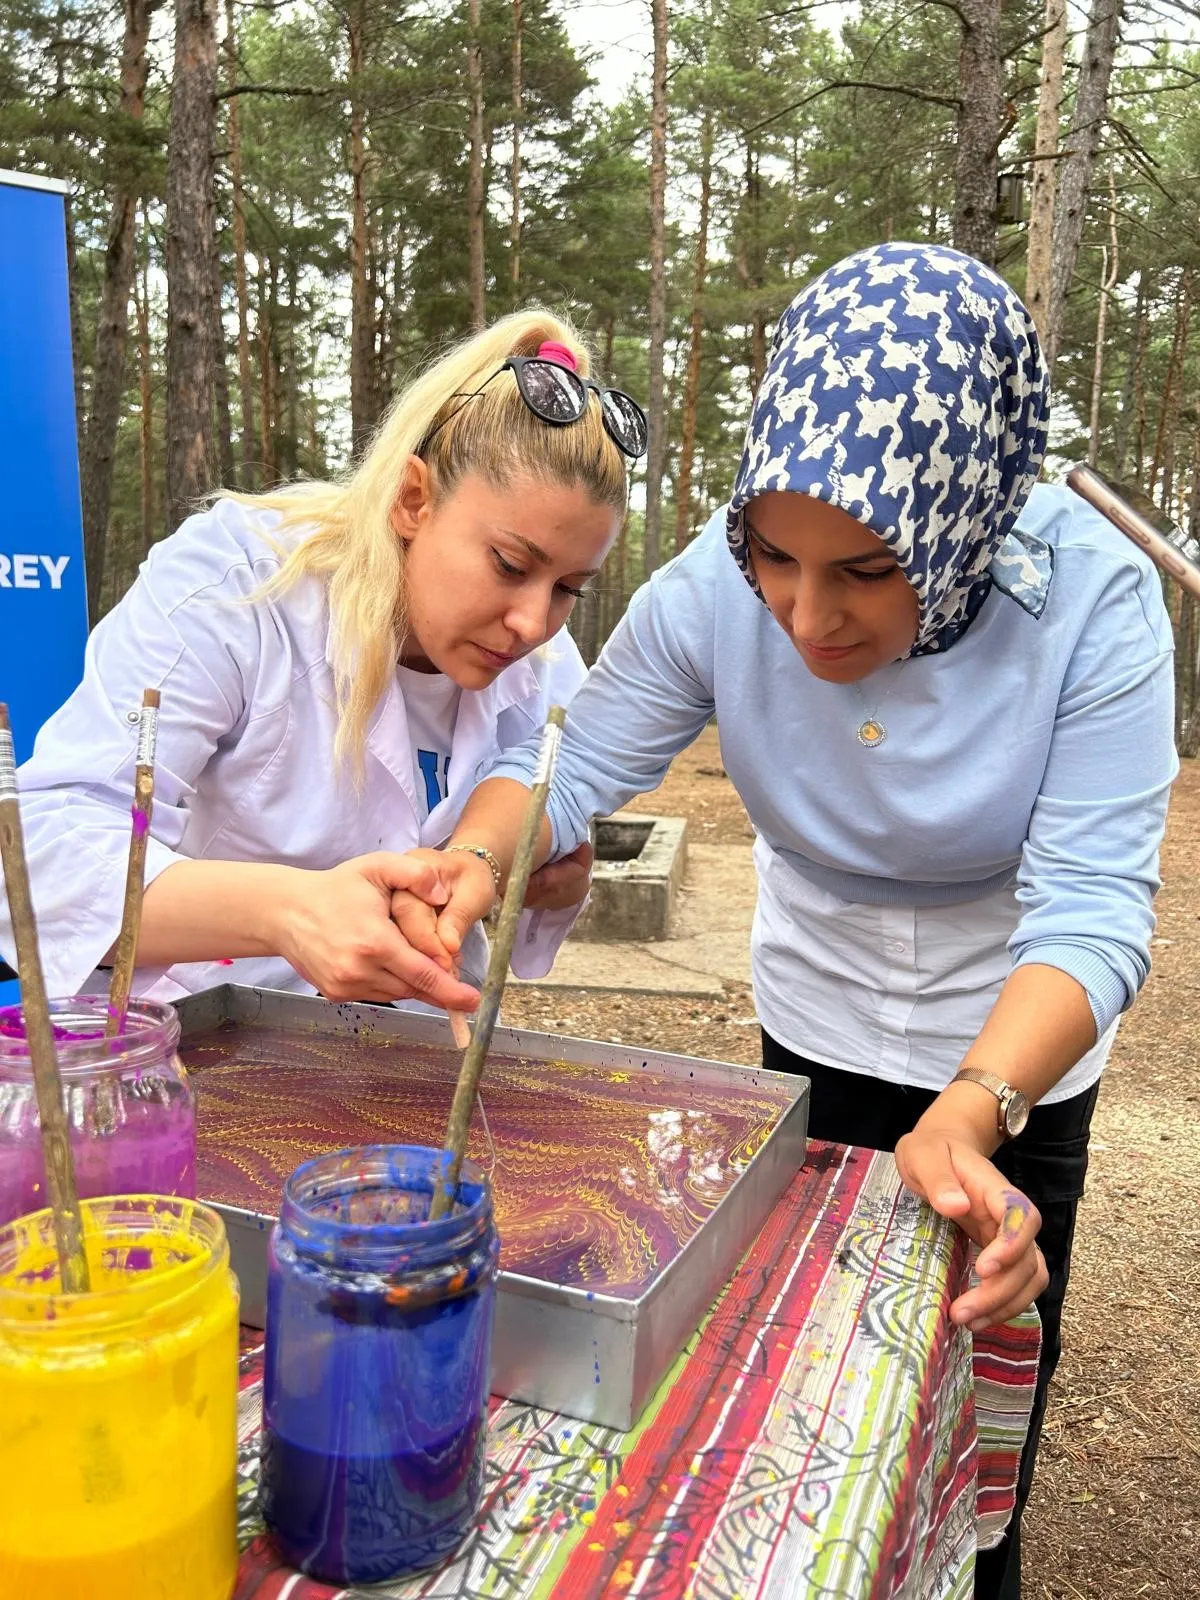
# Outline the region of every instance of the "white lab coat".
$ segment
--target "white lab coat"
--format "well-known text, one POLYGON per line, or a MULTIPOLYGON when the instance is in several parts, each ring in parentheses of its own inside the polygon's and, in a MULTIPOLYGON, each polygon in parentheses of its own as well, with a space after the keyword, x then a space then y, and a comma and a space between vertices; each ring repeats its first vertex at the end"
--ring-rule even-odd
MULTIPOLYGON (((484 691, 463 691, 454 732, 447 798, 421 822, 403 697, 394 678, 370 723, 362 788, 334 764, 335 702, 326 585, 309 578, 279 598, 249 601, 280 564, 280 553, 261 537, 276 517, 223 499, 154 547, 134 586, 89 638, 83 682, 37 736, 33 756, 19 771, 23 822, 47 985, 51 995, 68 996, 105 983, 94 969, 116 939, 121 924, 139 711, 144 687, 162 690, 153 817, 147 853, 147 883, 182 858, 269 862, 321 870, 368 852, 440 845, 450 835, 468 796, 502 749, 523 742, 539 729, 551 704, 569 701, 585 675, 583 663, 565 628, 541 650, 508 668, 484 691)), ((228 981, 313 992, 282 958, 245 959, 138 969, 133 992, 166 1001, 228 981)), ((545 975, 578 910, 523 914, 511 966, 520 977, 545 975)), ((480 982, 487 955, 481 933, 464 948, 463 977, 480 982)), ((6 901, 0 915, 0 951, 14 959, 6 901)))

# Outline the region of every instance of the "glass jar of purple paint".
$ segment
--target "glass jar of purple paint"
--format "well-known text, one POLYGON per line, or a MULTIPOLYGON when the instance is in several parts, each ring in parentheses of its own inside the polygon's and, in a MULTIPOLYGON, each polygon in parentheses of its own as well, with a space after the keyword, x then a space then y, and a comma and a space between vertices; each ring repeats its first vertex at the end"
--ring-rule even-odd
MULTIPOLYGON (((80 1198, 139 1193, 195 1198, 196 1119, 194 1097, 178 1052, 179 1020, 170 1006, 146 1000, 131 1000, 121 1033, 105 1038, 108 1004, 104 996, 81 996, 49 1002, 80 1198)), ((39 1121, 21 1007, 0 1008, 0 1226, 47 1205, 39 1121)))
POLYGON ((444 1151, 412 1146, 368 1146, 319 1157, 297 1168, 285 1185, 281 1214, 270 1240, 263 1395, 262 1511, 267 1525, 290 1564, 336 1585, 377 1582, 431 1566, 451 1553, 474 1524, 483 1485, 498 1244, 488 1180, 474 1164, 464 1161, 454 1210, 434 1223, 426 1219, 444 1151))

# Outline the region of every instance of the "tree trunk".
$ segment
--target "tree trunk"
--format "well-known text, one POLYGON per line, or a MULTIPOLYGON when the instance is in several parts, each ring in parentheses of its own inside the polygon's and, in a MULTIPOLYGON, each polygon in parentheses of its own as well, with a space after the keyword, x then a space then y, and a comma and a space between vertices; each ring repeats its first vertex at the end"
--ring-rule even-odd
POLYGON ((1127 352, 1114 445, 1113 462, 1116 477, 1123 480, 1127 472, 1135 399, 1135 386, 1143 353, 1146 327, 1145 308, 1145 274, 1140 272, 1133 315, 1134 349, 1127 352))
POLYGON ((300 314, 298 280, 299 267, 296 253, 292 250, 288 254, 286 271, 288 303, 287 307, 285 353, 281 371, 285 425, 282 431, 283 443, 286 453, 281 464, 284 477, 294 480, 299 470, 299 366, 297 330, 300 314))
MULTIPOLYGON (((247 277, 245 204, 241 150, 239 96, 231 95, 229 102, 229 131, 235 290, 238 319, 238 369, 241 418, 241 458, 239 483, 243 489, 253 490, 259 482, 260 452, 256 424, 249 326, 249 294, 247 277)), ((231 90, 237 86, 237 61, 235 0, 225 0, 226 21, 227 85, 231 90)))
POLYGON ((217 50, 215 22, 217 0, 176 0, 175 48, 166 187, 166 273, 168 286, 166 471, 168 531, 173 531, 211 485, 211 446, 213 395, 210 304, 213 278, 211 260, 213 221, 212 176, 217 50))
POLYGON ((469 35, 467 61, 469 97, 469 155, 467 195, 469 313, 472 327, 477 330, 484 327, 486 319, 484 230, 483 118, 484 108, 481 27, 481 0, 468 0, 469 35))
POLYGON ((154 540, 156 523, 154 486, 153 435, 153 375, 149 320, 149 251, 143 259, 140 289, 135 279, 134 296, 137 321, 137 337, 139 362, 140 442, 140 492, 141 536, 140 555, 144 558, 154 540))
POLYGON ((129 295, 135 269, 137 194, 122 186, 115 198, 110 219, 102 292, 97 323, 90 412, 83 435, 80 471, 88 613, 92 624, 98 621, 110 508, 115 450, 124 385, 129 295))
POLYGON ((1197 717, 1198 663, 1197 634, 1197 608, 1195 598, 1183 592, 1180 597, 1179 616, 1175 624, 1175 737, 1179 755, 1184 758, 1194 758, 1200 748, 1200 721, 1197 717))
POLYGON ((750 152, 748 175, 748 201, 750 208, 751 266, 750 282, 755 292, 752 309, 749 371, 751 398, 756 394, 766 371, 768 322, 763 310, 760 296, 765 284, 765 263, 762 236, 762 205, 761 152, 756 147, 750 152))
POLYGON ((618 593, 618 616, 624 613, 629 599, 628 587, 629 547, 628 536, 629 520, 627 515, 623 520, 618 537, 616 551, 616 585, 618 593))
POLYGON ((1158 420, 1148 493, 1154 497, 1161 468, 1164 478, 1162 509, 1170 515, 1173 490, 1174 450, 1180 405, 1180 391, 1183 381, 1183 369, 1192 301, 1193 269, 1189 266, 1182 271, 1177 300, 1174 332, 1158 420))
POLYGON ((211 312, 215 410, 215 438, 220 484, 233 488, 236 482, 232 437, 232 428, 226 344, 223 320, 223 281, 219 248, 214 238, 212 257, 213 273, 211 312))
POLYGON ((1045 8, 1040 91, 1037 116, 1028 231, 1025 300, 1044 346, 1048 340, 1055 196, 1057 191, 1057 156, 1063 71, 1068 25, 1066 0, 1046 0, 1045 8))
MULTIPOLYGON (((69 323, 73 358, 72 365, 77 452, 82 461, 86 430, 85 388, 83 379, 85 362, 79 301, 78 275, 72 198, 69 193, 64 200, 65 244, 66 250, 69 323)), ((51 96, 51 103, 63 101, 67 93, 66 70, 66 51, 68 39, 68 15, 66 7, 61 1, 56 10, 54 36, 49 47, 55 62, 55 86, 51 96)), ((56 118, 51 142, 57 157, 63 144, 63 132, 56 118)))
POLYGON ((682 408, 680 450, 676 502, 675 550, 677 554, 685 548, 691 534, 691 493, 700 382, 711 190, 713 135, 711 110, 705 110, 701 130, 700 207, 694 259, 689 347, 682 408))
POLYGON ((394 393, 403 335, 405 306, 404 283, 406 237, 403 226, 399 226, 392 253, 392 278, 390 324, 388 340, 387 392, 389 403, 394 393))
POLYGON ((269 258, 270 284, 270 323, 272 334, 269 349, 270 358, 268 372, 271 399, 270 412, 275 440, 272 457, 276 482, 281 482, 285 476, 287 455, 286 441, 283 437, 284 425, 284 396, 282 378, 282 360, 286 360, 286 331, 280 310, 279 287, 280 272, 278 256, 269 258))
POLYGON ((1102 251, 1102 261, 1090 408, 1088 462, 1093 466, 1097 464, 1099 445, 1100 412, 1105 348, 1105 333, 1109 301, 1119 279, 1119 238, 1117 229, 1115 180, 1110 173, 1110 247, 1102 251))
POLYGON ((764 267, 761 240, 761 201, 760 154, 753 141, 748 141, 745 154, 744 194, 737 225, 737 245, 734 264, 738 280, 746 294, 748 305, 747 321, 749 330, 746 358, 749 376, 750 398, 752 402, 765 373, 767 345, 767 325, 760 302, 760 292, 764 285, 764 267))
POLYGON ((523 114, 523 19, 522 0, 512 0, 513 39, 512 44, 512 116, 513 136, 511 178, 510 265, 514 307, 519 298, 521 230, 521 141, 523 114))
POLYGON ((269 284, 270 264, 266 258, 260 256, 258 274, 258 296, 257 313, 260 403, 262 422, 262 479, 264 486, 272 486, 278 482, 277 470, 275 420, 273 413, 272 354, 275 333, 271 309, 269 284))
POLYGON ((649 443, 647 463, 644 564, 646 578, 661 564, 661 493, 666 457, 666 418, 664 412, 664 369, 666 324, 665 201, 667 146, 667 74, 668 30, 666 0, 651 0, 653 32, 653 63, 650 125, 651 149, 649 184, 650 238, 649 307, 649 363, 648 396, 649 443))
POLYGON ((1140 302, 1141 312, 1138 331, 1135 370, 1135 410, 1136 432, 1135 480, 1139 488, 1144 488, 1146 419, 1145 356, 1149 341, 1150 313, 1155 291, 1149 280, 1148 274, 1144 270, 1140 277, 1146 285, 1145 299, 1140 302))
POLYGON ((1004 111, 1003 68, 1000 44, 1000 0, 959 0, 962 29, 959 57, 959 99, 952 241, 955 247, 989 265, 994 264, 996 251, 996 200, 998 173, 998 152, 1004 111))
MULTIPOLYGON (((1182 594, 1180 621, 1176 629, 1176 738, 1179 755, 1184 758, 1195 758, 1200 749, 1200 639, 1197 626, 1197 602, 1191 595, 1182 594)), ((1200 429, 1193 435, 1190 482, 1190 508, 1187 525, 1191 538, 1200 538, 1200 429)))
POLYGON ((590 590, 576 606, 572 614, 572 632, 584 662, 589 668, 595 663, 600 647, 600 628, 599 593, 590 590))
POLYGON ((1052 272, 1046 355, 1053 371, 1062 332, 1066 301, 1073 277, 1085 220, 1086 200, 1106 115, 1110 77, 1119 35, 1122 0, 1093 0, 1079 72, 1067 154, 1060 166, 1055 209, 1052 272))
POLYGON ((74 229, 72 196, 68 194, 64 198, 64 216, 67 270, 69 324, 72 350, 72 368, 77 449, 81 457, 83 452, 86 414, 83 376, 84 372, 84 353, 82 335, 82 326, 79 305, 77 257, 74 229))
MULTIPOLYGON (((347 13, 350 114, 350 166, 352 185, 351 272, 351 449, 357 458, 369 440, 372 422, 372 365, 374 352, 373 321, 369 289, 369 246, 367 225, 365 108, 362 95, 362 75, 364 63, 364 31, 363 0, 352 0, 347 13)), ((264 462, 271 454, 266 445, 267 415, 263 410, 264 462)), ((260 374, 265 398, 270 381, 260 374)))
MULTIPOLYGON (((385 355, 387 298, 386 267, 380 272, 380 253, 386 249, 386 241, 380 237, 380 231, 373 218, 368 214, 367 223, 368 272, 368 304, 371 310, 369 403, 368 410, 370 432, 374 431, 382 412, 384 383, 382 374, 385 355)), ((287 358, 285 339, 282 343, 284 362, 287 358)))
MULTIPOLYGON (((124 390, 129 301, 136 270, 137 210, 140 186, 131 164, 121 164, 110 215, 104 277, 97 323, 90 412, 81 450, 81 489, 88 610, 93 623, 98 615, 111 497, 116 439, 124 390)), ((119 103, 120 117, 142 121, 148 70, 147 49, 151 17, 160 0, 125 0, 119 103)))

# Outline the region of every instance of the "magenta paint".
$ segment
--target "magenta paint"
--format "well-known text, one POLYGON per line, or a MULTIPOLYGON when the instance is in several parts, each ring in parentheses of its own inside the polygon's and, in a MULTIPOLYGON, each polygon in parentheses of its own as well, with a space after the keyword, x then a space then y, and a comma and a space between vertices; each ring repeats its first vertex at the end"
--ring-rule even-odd
MULTIPOLYGON (((50 1001, 69 1132, 80 1198, 125 1193, 147 1193, 195 1197, 195 1106, 190 1084, 177 1055, 179 1021, 169 1007, 150 1001, 131 1000, 122 1035, 105 1038, 106 997, 85 996, 50 1001)), ((0 1009, 0 1225, 48 1203, 39 1123, 20 1008, 0 1009)))
MULTIPOLYGON (((0 1011, 0 1038, 25 1041, 27 1037, 23 1015, 18 1007, 11 1007, 0 1011)), ((52 1024, 52 1036, 55 1042, 76 1042, 104 1037, 105 1029, 75 1031, 52 1024)))
POLYGON ((140 838, 145 836, 149 829, 149 818, 146 812, 135 803, 131 808, 133 831, 135 837, 140 838))

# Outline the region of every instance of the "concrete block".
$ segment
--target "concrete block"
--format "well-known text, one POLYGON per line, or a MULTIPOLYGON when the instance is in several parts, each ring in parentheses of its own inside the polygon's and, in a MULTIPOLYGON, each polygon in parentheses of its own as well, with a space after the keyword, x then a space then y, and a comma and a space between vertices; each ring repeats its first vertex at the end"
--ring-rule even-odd
POLYGON ((678 891, 686 868, 686 819, 646 816, 624 812, 617 817, 598 819, 593 832, 596 853, 590 902, 573 933, 573 937, 596 942, 663 940, 669 937, 678 891))

